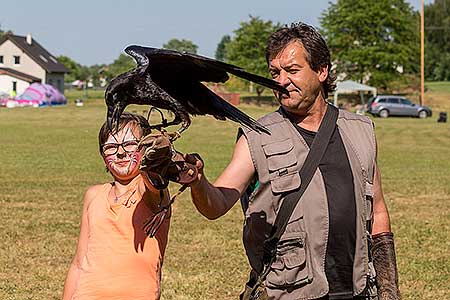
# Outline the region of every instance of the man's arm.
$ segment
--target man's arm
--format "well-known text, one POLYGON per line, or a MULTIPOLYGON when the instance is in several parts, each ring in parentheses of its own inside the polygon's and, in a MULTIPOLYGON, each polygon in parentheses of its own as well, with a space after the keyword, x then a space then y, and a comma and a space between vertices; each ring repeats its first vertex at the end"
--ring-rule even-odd
POLYGON ((186 156, 186 160, 196 164, 199 171, 198 179, 191 185, 191 193, 193 201, 199 212, 209 219, 215 219, 223 215, 230 210, 244 192, 255 173, 255 169, 252 160, 249 148, 245 136, 241 136, 235 146, 234 152, 230 163, 214 183, 210 183, 203 172, 203 162, 191 154, 186 156))
POLYGON ((372 233, 374 235, 385 232, 391 232, 390 224, 390 220, 388 212, 383 195, 381 181, 381 176, 377 164, 375 164, 374 176, 373 191, 374 192, 373 199, 373 205, 374 219, 372 233))
POLYGON ((372 250, 371 248, 373 262, 377 275, 376 279, 378 291, 379 300, 400 300, 400 292, 398 288, 398 276, 395 249, 393 235, 391 231, 390 222, 388 211, 385 203, 381 185, 381 175, 377 165, 375 163, 374 176, 374 191, 373 202, 374 220, 372 234, 373 241, 372 250))

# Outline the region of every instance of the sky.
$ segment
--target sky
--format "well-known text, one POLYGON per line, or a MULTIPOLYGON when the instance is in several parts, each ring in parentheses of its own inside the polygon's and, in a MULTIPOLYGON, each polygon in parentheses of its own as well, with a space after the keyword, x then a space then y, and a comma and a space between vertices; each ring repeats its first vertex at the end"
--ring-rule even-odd
MULTIPOLYGON (((284 24, 300 21, 319 27, 320 17, 329 5, 329 0, 224 0, 220 1, 208 0, 164 0, 160 1, 150 0, 87 0, 67 1, 45 0, 16 0, 12 1, 3 1, 0 16, 0 29, 13 31, 17 35, 24 35, 31 33, 34 39, 55 56, 64 55, 83 65, 110 64, 115 60, 127 45, 134 44, 159 48, 172 38, 192 40, 198 47, 198 54, 214 58, 216 48, 222 37, 227 34, 232 35, 234 30, 238 29, 241 22, 249 21, 249 15, 284 24)), ((421 0, 407 0, 415 10, 420 10, 421 0)), ((432 0, 425 0, 425 4, 432 2, 432 0)))

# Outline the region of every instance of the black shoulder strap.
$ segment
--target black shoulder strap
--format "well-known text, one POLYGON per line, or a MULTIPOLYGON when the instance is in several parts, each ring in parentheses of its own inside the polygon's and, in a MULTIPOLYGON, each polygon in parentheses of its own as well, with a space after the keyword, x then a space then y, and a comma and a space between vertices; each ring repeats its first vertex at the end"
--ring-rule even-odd
POLYGON ((299 188, 295 191, 288 193, 282 202, 281 206, 276 217, 272 231, 269 237, 264 241, 264 265, 267 266, 275 257, 277 245, 297 204, 308 186, 314 174, 317 169, 329 143, 331 137, 335 129, 339 112, 337 108, 329 104, 318 131, 314 139, 309 152, 303 165, 300 171, 301 184, 299 188))

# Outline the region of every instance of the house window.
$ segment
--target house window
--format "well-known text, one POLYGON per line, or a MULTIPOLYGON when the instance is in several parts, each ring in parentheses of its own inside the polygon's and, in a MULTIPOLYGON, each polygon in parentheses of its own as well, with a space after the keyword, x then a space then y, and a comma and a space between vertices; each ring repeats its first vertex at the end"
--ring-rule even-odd
POLYGON ((49 61, 42 55, 38 56, 40 57, 40 59, 47 63, 49 61))
POLYGON ((15 65, 19 65, 20 63, 20 56, 14 56, 14 63, 15 65))
POLYGON ((0 64, 1 64, 5 63, 3 61, 3 55, 0 55, 0 64))
POLYGON ((17 90, 17 82, 15 81, 12 82, 13 86, 12 88, 13 92, 15 92, 16 94, 17 90))

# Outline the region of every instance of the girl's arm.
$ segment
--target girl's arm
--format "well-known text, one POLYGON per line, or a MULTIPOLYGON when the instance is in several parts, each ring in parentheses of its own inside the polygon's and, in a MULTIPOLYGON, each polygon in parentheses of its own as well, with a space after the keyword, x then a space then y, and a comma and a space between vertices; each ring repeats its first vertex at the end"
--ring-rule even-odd
POLYGON ((94 198, 100 186, 92 186, 87 190, 84 199, 84 201, 80 229, 80 233, 77 248, 75 256, 70 266, 66 279, 64 287, 63 296, 63 300, 71 300, 77 286, 80 272, 81 263, 86 253, 87 249, 87 245, 89 233, 89 223, 88 216, 87 212, 89 205, 94 198))

